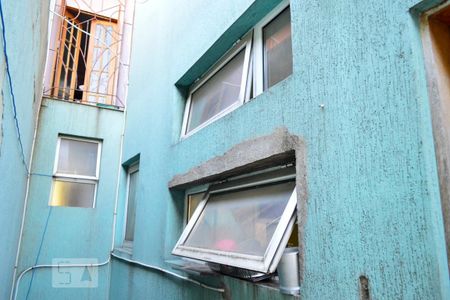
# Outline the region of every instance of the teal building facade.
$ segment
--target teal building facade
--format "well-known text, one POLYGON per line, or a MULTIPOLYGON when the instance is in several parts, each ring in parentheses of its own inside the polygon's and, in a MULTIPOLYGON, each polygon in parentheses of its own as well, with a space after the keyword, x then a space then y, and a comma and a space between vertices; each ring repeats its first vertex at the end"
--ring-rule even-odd
MULTIPOLYGON (((450 299, 450 288, 446 238, 450 233, 446 194, 447 177, 441 161, 442 142, 450 138, 436 134, 446 124, 437 125, 436 98, 445 103, 445 88, 450 62, 438 56, 450 48, 435 38, 435 18, 450 29, 450 1, 425 0, 391 1, 272 0, 186 1, 125 1, 123 15, 110 23, 121 28, 116 81, 112 92, 120 101, 101 100, 100 91, 94 104, 84 98, 70 99, 53 92, 46 93, 43 65, 47 41, 48 4, 2 0, 11 74, 14 81, 23 145, 30 172, 23 169, 6 78, 2 75, 3 133, 0 144, 1 198, 2 244, 0 284, 0 299, 374 299, 450 299), (180 236, 188 239, 213 201, 215 187, 281 166, 293 169, 295 185, 294 244, 298 251, 299 294, 291 295, 281 292, 278 280, 254 282, 227 273, 176 268, 181 258, 171 253, 180 245, 180 236), (59 172, 64 139, 97 144, 96 175, 88 176, 77 168, 59 172), (276 38, 290 38, 290 52, 281 52, 283 67, 269 56, 278 44, 262 43, 269 34, 268 25, 288 10, 290 32, 280 29, 276 38), (95 186, 92 199, 74 189, 57 199, 55 184, 59 180, 73 184, 95 186), (12 17, 23 11, 33 15, 37 25, 20 29, 28 37, 18 40, 7 36, 19 30, 12 17), (201 202, 200 209, 190 215, 190 195, 206 191, 211 200, 201 202), (214 107, 201 101, 211 94, 224 101, 214 107), (272 83, 266 81, 270 64, 281 78, 272 83), (222 82, 221 97, 214 93, 214 80, 222 82), (92 200, 86 207, 76 202, 83 196, 92 200), (241 71, 230 71, 242 55, 241 71), (61 280, 70 274, 74 277, 63 287, 61 280), (71 194, 75 205, 60 200, 71 194), (432 73, 443 80, 435 85, 432 73), (73 278, 82 273, 79 283, 73 278)), ((289 242, 284 238, 275 245, 280 253, 289 242)), ((68 152, 68 165, 75 160, 76 152, 68 152)), ((220 265, 238 266, 231 257, 220 265)), ((202 260, 214 262, 217 250, 202 260)), ((106 22, 107 17, 97 17, 95 21, 106 22)), ((83 87, 75 92, 91 94, 83 87)), ((240 261, 251 269, 253 264, 240 261)))
POLYGON ((2 54, 5 50, 8 56, 9 70, 12 81, 8 79, 5 54, 0 55, 0 80, 1 84, 0 105, 0 168, 3 178, 0 182, 0 208, 2 212, 0 218, 0 232, 2 249, 0 253, 0 263, 2 271, 0 273, 0 299, 8 299, 13 277, 25 198, 26 194, 32 146, 42 91, 42 82, 47 43, 47 31, 49 1, 1 1, 2 10, 4 35, 1 42, 2 54), (17 129, 17 125, 20 132, 20 139, 17 129), (11 91, 15 95, 13 100, 11 91))

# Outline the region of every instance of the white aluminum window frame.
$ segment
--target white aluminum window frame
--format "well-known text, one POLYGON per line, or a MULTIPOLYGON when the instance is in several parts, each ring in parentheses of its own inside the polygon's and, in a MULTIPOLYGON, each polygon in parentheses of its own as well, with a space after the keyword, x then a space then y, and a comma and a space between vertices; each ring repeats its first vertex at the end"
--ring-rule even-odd
MULTIPOLYGON (((53 170, 53 176, 52 185, 49 202, 49 206, 53 206, 52 201, 55 181, 63 181, 67 182, 80 183, 93 184, 95 185, 94 192, 94 197, 93 201, 92 208, 96 208, 96 203, 98 184, 99 178, 100 164, 102 148, 102 141, 97 140, 67 136, 58 136, 55 158, 53 170), (73 174, 61 173, 57 173, 60 151, 61 140, 63 139, 97 144, 96 174, 95 176, 77 175, 73 174)), ((73 207, 71 206, 61 206, 64 207, 73 207)))
POLYGON ((264 92, 264 40, 263 31, 265 27, 282 13, 286 8, 290 6, 290 0, 283 0, 279 5, 263 18, 260 22, 256 24, 254 28, 253 59, 253 93, 254 97, 256 97, 264 92))
POLYGON ((58 138, 54 165, 53 172, 54 176, 59 177, 73 178, 82 179, 98 180, 99 178, 100 162, 102 145, 101 141, 83 138, 64 136, 59 136, 58 138), (98 145, 97 153, 96 168, 95 176, 79 175, 64 173, 58 173, 58 165, 60 150, 61 140, 70 140, 84 142, 92 143, 98 145))
POLYGON ((184 245, 205 207, 211 194, 237 190, 244 188, 249 188, 272 183, 279 183, 289 180, 295 180, 295 174, 278 177, 236 185, 222 189, 211 186, 205 197, 200 203, 185 228, 173 250, 172 254, 179 256, 220 264, 251 270, 259 272, 268 273, 274 272, 282 255, 283 250, 288 241, 296 219, 297 194, 295 187, 293 190, 283 213, 265 252, 264 256, 259 256, 201 248, 193 247, 184 245))
POLYGON ((252 32, 250 32, 241 39, 237 41, 235 45, 206 73, 204 77, 200 78, 197 82, 193 84, 189 91, 189 95, 185 107, 182 129, 181 138, 185 138, 193 134, 234 110, 245 102, 248 96, 247 89, 249 72, 250 72, 251 51, 252 39, 252 32), (238 101, 220 112, 198 126, 187 132, 192 102, 192 95, 201 87, 213 76, 223 68, 228 63, 238 55, 243 49, 245 52, 243 67, 243 71, 241 79, 241 86, 238 101))
MULTIPOLYGON (((126 248, 132 249, 133 247, 133 241, 126 240, 126 231, 128 218, 129 198, 130 178, 133 173, 139 172, 139 161, 130 165, 127 170, 127 174, 126 193, 126 200, 124 214, 124 220, 122 232, 123 240, 123 247, 126 248)), ((136 198, 135 200, 135 207, 136 205, 136 198)), ((135 209, 136 211, 136 206, 135 209)))
POLYGON ((264 51, 263 28, 277 17, 287 8, 290 7, 290 0, 284 0, 279 4, 258 23, 242 39, 238 40, 234 46, 207 72, 205 76, 201 78, 191 86, 184 110, 181 139, 188 137, 239 107, 250 100, 251 91, 253 91, 253 99, 264 92, 264 51), (214 75, 219 71, 245 47, 246 49, 244 64, 244 70, 241 83, 241 88, 239 101, 220 112, 195 128, 188 132, 188 123, 190 114, 192 94, 205 83, 214 75))

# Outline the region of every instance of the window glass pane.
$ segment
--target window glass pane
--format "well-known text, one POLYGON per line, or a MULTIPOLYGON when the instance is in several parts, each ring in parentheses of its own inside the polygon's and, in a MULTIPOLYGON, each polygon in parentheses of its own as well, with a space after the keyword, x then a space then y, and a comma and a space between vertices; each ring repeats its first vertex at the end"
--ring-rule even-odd
POLYGON ((63 44, 62 43, 62 47, 64 47, 62 60, 64 65, 65 63, 67 66, 68 55, 71 44, 70 43, 70 39, 72 27, 72 25, 69 24, 64 26, 67 26, 65 40, 63 44))
POLYGON ((107 47, 108 45, 108 47, 112 45, 112 38, 113 30, 112 26, 105 26, 106 30, 106 34, 105 43, 107 47))
POLYGON ((92 71, 91 74, 90 78, 90 82, 88 91, 93 92, 98 92, 99 74, 99 72, 96 72, 92 71))
POLYGON ((55 180, 53 184, 53 189, 51 201, 50 205, 53 206, 85 207, 93 207, 94 198, 95 194, 95 183, 84 183, 74 182, 55 180))
MULTIPOLYGON (((95 47, 93 51, 93 63, 92 70, 95 71, 100 71, 100 62, 101 52, 100 54, 101 49, 97 47, 95 47)), ((91 84, 92 86, 92 81, 91 84)))
POLYGON ((232 59, 220 70, 196 91, 191 95, 191 106, 189 116, 187 133, 188 132, 197 127, 233 104, 239 102, 239 94, 240 94, 244 60, 245 56, 245 49, 244 49, 232 59))
POLYGON ((62 138, 60 143, 59 156, 58 158, 57 173, 75 175, 96 176, 97 159, 98 149, 98 143, 67 139, 62 138))
POLYGON ((108 83, 108 74, 106 73, 101 73, 100 77, 99 86, 98 92, 102 94, 106 94, 107 93, 108 83))
POLYGON ((298 235, 298 224, 297 220, 296 220, 291 233, 290 237, 288 241, 287 247, 297 247, 299 246, 298 235))
POLYGON ((77 49, 78 44, 77 42, 77 38, 78 30, 74 28, 71 42, 70 47, 70 52, 69 57, 68 68, 73 71, 74 70, 75 58, 75 52, 77 49))
POLYGON ((189 221, 200 202, 202 201, 205 194, 206 193, 202 192, 200 193, 192 194, 188 195, 188 201, 187 206, 188 204, 187 211, 187 221, 189 221))
POLYGON ((65 91, 64 99, 69 99, 71 91, 70 92, 70 88, 72 77, 73 72, 69 69, 66 71, 68 72, 67 77, 66 85, 67 84, 65 91))
POLYGON ((104 41, 105 31, 105 27, 101 24, 97 24, 95 30, 95 45, 98 46, 102 45, 104 41))
POLYGON ((295 186, 295 182, 286 182, 272 185, 225 193, 211 195, 205 207, 184 244, 186 246, 224 251, 250 255, 263 256, 267 248, 292 193, 295 186))
POLYGON ((108 70, 109 65, 111 64, 110 59, 110 53, 111 53, 110 49, 107 48, 103 50, 102 59, 102 67, 101 71, 103 72, 107 72, 108 70))
POLYGON ((136 185, 138 180, 139 172, 140 171, 135 171, 129 175, 129 186, 128 195, 127 214, 126 219, 125 240, 128 241, 133 241, 134 239, 135 218, 136 208, 135 196, 136 194, 136 185))
POLYGON ((270 87, 292 74, 293 65, 292 56, 291 24, 290 11, 289 6, 279 15, 267 25, 263 28, 264 48, 264 87, 265 89, 270 87))

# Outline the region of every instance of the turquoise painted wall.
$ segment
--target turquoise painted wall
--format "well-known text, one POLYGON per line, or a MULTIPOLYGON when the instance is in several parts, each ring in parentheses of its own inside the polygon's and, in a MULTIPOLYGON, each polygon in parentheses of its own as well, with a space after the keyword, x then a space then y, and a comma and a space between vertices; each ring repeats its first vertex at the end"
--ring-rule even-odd
MULTIPOLYGON (((99 263, 108 261, 112 240, 113 217, 115 202, 120 150, 121 134, 123 126, 123 112, 63 101, 44 99, 40 114, 40 118, 33 161, 32 173, 40 174, 32 176, 19 264, 19 272, 35 264, 40 244, 43 239, 42 248, 37 264, 51 264, 53 258, 80 258, 97 259, 99 263), (48 204, 50 196, 57 141, 59 134, 76 136, 102 140, 102 150, 100 163, 100 171, 95 208, 53 207, 50 213, 48 204), (44 235, 46 221, 48 224, 47 229, 44 235)), ((36 269, 28 299, 107 299, 109 290, 109 265, 98 268, 98 288, 52 288, 52 269, 36 269)), ((25 299, 33 272, 27 272, 21 281, 18 295, 18 299, 25 299)))
MULTIPOLYGON (((182 230, 183 199, 181 195, 168 192, 167 183, 174 175, 182 173, 248 139, 272 133, 275 128, 286 126, 291 133, 303 137, 307 144, 308 204, 305 238, 305 277, 300 291, 304 299, 358 299, 358 277, 363 274, 369 277, 372 299, 449 299, 450 295, 444 237, 422 52, 418 26, 410 9, 420 1, 381 1, 291 0, 293 34, 294 72, 292 76, 253 100, 183 141, 179 137, 185 100, 174 83, 188 83, 208 67, 208 63, 196 63, 200 58, 204 62, 214 61, 278 1, 274 0, 174 1, 153 1, 137 4, 132 55, 128 113, 123 162, 140 152, 140 182, 137 195, 137 219, 133 259, 170 268, 164 262, 182 230), (198 70, 184 76, 193 65, 199 66, 198 70), (238 20, 245 11, 247 18, 238 20)), ((146 271, 115 261, 111 270, 111 299, 169 299, 208 299, 221 297, 160 274, 146 271)), ((279 298, 281 294, 262 289, 257 295, 245 282, 225 278, 225 283, 235 291, 233 299, 279 298)))
MULTIPOLYGON (((29 162, 30 153, 42 87, 42 76, 45 63, 48 14, 48 0, 38 1, 30 0, 1 1, 4 14, 7 45, 10 67, 17 107, 17 112, 26 162, 29 162)), ((9 84, 6 78, 6 70, 5 59, 2 51, 0 55, 0 170, 1 177, 0 184, 0 245, 2 245, 0 252, 0 299, 7 299, 10 293, 24 201, 27 173, 22 161, 21 151, 18 143, 10 93, 9 84)), ((3 39, 0 39, 0 46, 3 50, 3 39)))

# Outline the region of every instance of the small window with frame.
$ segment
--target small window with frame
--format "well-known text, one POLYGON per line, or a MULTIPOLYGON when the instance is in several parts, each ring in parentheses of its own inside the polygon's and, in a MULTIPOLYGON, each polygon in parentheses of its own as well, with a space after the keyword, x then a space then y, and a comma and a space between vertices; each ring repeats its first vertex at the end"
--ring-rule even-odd
POLYGON ((127 193, 126 200, 127 198, 125 217, 124 236, 124 240, 123 244, 124 248, 132 248, 134 240, 135 225, 136 209, 136 190, 139 178, 139 162, 137 162, 128 167, 127 174, 127 193))
POLYGON ((57 144, 56 157, 54 167, 53 183, 49 206, 81 207, 90 208, 95 207, 96 192, 99 178, 99 174, 101 150, 101 141, 63 136, 59 136, 57 144))
POLYGON ((187 215, 190 219, 172 253, 179 256, 206 261, 212 263, 240 268, 258 272, 269 273, 274 272, 283 251, 291 235, 296 218, 295 214, 297 202, 295 183, 295 168, 291 167, 241 178, 230 180, 224 183, 212 184, 206 193, 198 192, 187 195, 188 204, 187 215), (191 208, 197 206, 193 213, 191 208))
POLYGON ((254 67, 254 94, 258 95, 286 78, 292 74, 293 70, 292 36, 291 29, 291 16, 289 2, 285 0, 254 27, 254 53, 253 57, 254 67))

